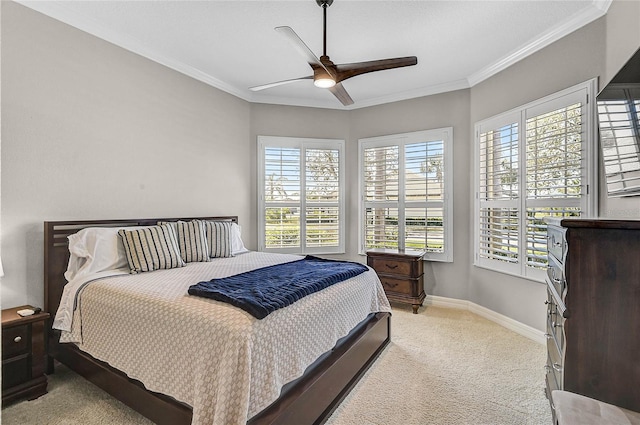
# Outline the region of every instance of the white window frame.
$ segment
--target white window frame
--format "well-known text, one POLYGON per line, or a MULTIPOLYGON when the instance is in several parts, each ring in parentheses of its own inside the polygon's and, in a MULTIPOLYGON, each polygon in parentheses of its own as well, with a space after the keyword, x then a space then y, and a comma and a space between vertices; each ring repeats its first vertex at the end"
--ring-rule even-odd
POLYGON ((476 123, 474 132, 475 150, 475 162, 474 251, 474 265, 480 267, 544 283, 545 270, 528 266, 527 261, 526 221, 527 207, 580 207, 582 217, 594 217, 597 213, 597 184, 598 164, 596 130, 596 105, 595 98, 597 79, 592 79, 509 111, 476 123), (526 176, 526 142, 526 124, 528 119, 577 103, 582 102, 582 137, 581 178, 582 196, 577 199, 549 199, 545 200, 527 199, 526 176), (489 131, 499 129, 511 123, 518 123, 518 199, 481 201, 480 172, 480 135, 489 131), (514 263, 484 258, 480 255, 481 229, 481 211, 482 205, 489 208, 518 208, 518 261, 514 263))
MULTIPOLYGON (((425 200, 425 204, 443 207, 443 238, 444 248, 442 253, 430 252, 425 253, 424 260, 444 262, 453 262, 453 127, 435 129, 359 139, 359 218, 358 222, 359 236, 359 255, 366 255, 365 237, 366 215, 364 150, 368 148, 399 146, 399 170, 404 166, 404 147, 408 144, 433 141, 443 141, 443 157, 444 199, 440 201, 433 201, 425 200)), ((389 207, 398 208, 399 215, 398 220, 398 241, 400 249, 404 249, 405 229, 404 219, 405 215, 404 210, 411 206, 405 206, 405 173, 399 173, 398 192, 398 201, 387 201, 389 207)))
MULTIPOLYGON (((296 254, 338 254, 345 253, 345 177, 346 173, 345 164, 345 141, 338 139, 323 139, 292 137, 268 136, 258 136, 257 171, 258 219, 258 250, 266 252, 291 253, 296 254), (289 148, 300 148, 300 202, 286 203, 300 208, 300 247, 282 248, 266 248, 266 223, 264 211, 266 207, 265 198, 265 151, 266 147, 289 148), (339 242, 337 246, 329 247, 306 247, 306 210, 305 183, 306 175, 304 163, 307 149, 334 149, 339 151, 339 197, 338 201, 339 219, 339 242)), ((331 203, 332 207, 336 203, 331 203)))

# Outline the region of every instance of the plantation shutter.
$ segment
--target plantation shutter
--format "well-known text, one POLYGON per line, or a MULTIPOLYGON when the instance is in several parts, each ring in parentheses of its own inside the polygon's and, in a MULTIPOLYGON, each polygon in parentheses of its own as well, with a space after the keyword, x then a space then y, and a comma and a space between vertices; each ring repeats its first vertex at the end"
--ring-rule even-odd
POLYGON ((297 249, 301 247, 301 225, 300 221, 301 201, 300 195, 301 181, 301 148, 266 147, 264 153, 264 214, 266 238, 265 243, 265 249, 277 249, 292 248, 297 249))
POLYGON ((306 149, 306 208, 305 212, 306 222, 306 248, 317 248, 338 247, 340 243, 340 174, 339 149, 323 149, 306 149))
POLYGON ((384 248, 396 250, 425 250, 425 259, 441 261, 452 261, 452 242, 448 225, 451 213, 451 158, 447 156, 452 138, 452 128, 445 128, 360 140, 362 191, 362 252, 374 248, 384 248))
POLYGON ((344 252, 343 212, 344 208, 343 157, 344 142, 340 140, 306 139, 262 136, 258 137, 260 157, 258 174, 259 186, 262 190, 259 194, 259 207, 263 215, 259 223, 259 249, 265 251, 299 253, 335 253, 344 252))
POLYGON ((504 117, 501 121, 487 123, 481 130, 479 137, 479 230, 478 255, 481 262, 487 260, 498 263, 495 267, 512 272, 518 271, 520 226, 520 194, 519 146, 519 115, 504 117))
POLYGON ((477 195, 476 210, 476 251, 475 264, 495 270, 542 280, 547 262, 547 241, 545 217, 578 217, 594 209, 594 197, 588 194, 588 182, 594 179, 594 173, 589 171, 588 166, 595 169, 594 154, 588 142, 594 133, 589 124, 593 122, 587 112, 594 106, 587 103, 589 93, 593 93, 595 81, 591 81, 532 103, 523 107, 476 124, 477 195))
POLYGON ((578 102, 529 117, 527 117, 526 123, 526 266, 542 269, 547 265, 547 253, 546 224, 543 220, 544 216, 565 217, 580 216, 582 208, 584 163, 583 158, 583 102, 578 102))
POLYGON ((444 155, 444 144, 442 140, 425 142, 409 143, 405 145, 405 189, 404 193, 405 217, 404 245, 406 249, 423 249, 428 252, 443 253, 445 244, 444 236, 445 190, 444 155))
POLYGON ((383 146, 364 149, 364 171, 365 223, 365 244, 367 248, 376 247, 393 249, 398 247, 398 211, 399 178, 398 170, 399 146, 383 146))

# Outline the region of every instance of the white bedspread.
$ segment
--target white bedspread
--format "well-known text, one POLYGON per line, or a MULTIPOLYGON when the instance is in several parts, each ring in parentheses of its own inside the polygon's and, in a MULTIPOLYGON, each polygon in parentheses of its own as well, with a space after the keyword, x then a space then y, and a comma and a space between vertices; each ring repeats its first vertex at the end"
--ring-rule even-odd
POLYGON ((61 342, 76 342, 81 349, 144 383, 147 389, 169 395, 193 407, 193 425, 240 425, 277 399, 283 385, 300 376, 308 366, 372 312, 391 311, 378 277, 372 270, 308 296, 286 308, 275 311, 264 319, 258 320, 242 310, 218 301, 187 295, 187 287, 200 281, 227 276, 270 265, 293 261, 301 256, 250 252, 235 257, 216 259, 208 263, 191 263, 182 268, 100 279, 89 283, 80 291, 71 332, 62 332, 61 342))

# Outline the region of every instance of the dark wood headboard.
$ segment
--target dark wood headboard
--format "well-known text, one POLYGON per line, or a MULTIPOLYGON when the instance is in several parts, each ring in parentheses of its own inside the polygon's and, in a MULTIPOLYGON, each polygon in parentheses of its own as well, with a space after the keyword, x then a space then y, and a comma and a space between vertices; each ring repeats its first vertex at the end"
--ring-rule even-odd
POLYGON ((64 276, 69 261, 68 236, 88 227, 121 227, 155 225, 159 221, 191 220, 196 219, 238 222, 237 216, 221 216, 215 217, 169 218, 133 219, 93 220, 71 221, 44 221, 44 309, 53 316, 58 308, 64 287, 67 282, 64 276))

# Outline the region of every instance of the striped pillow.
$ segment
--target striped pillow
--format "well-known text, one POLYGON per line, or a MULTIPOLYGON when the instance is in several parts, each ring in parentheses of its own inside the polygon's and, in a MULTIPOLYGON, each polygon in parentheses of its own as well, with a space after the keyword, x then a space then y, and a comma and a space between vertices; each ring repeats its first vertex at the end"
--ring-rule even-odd
POLYGON ((173 227, 176 234, 179 248, 182 259, 187 263, 192 262, 206 262, 210 261, 209 255, 209 251, 204 223, 198 220, 193 220, 188 222, 184 221, 168 222, 158 222, 158 225, 162 225, 167 224, 173 227))
POLYGON ((232 222, 228 221, 204 221, 205 225, 210 258, 224 258, 232 256, 231 231, 232 222))
POLYGON ((181 257, 175 233, 172 226, 168 225, 161 225, 130 230, 120 229, 117 234, 121 237, 131 272, 133 274, 161 269, 168 269, 186 266, 185 263, 181 257))

